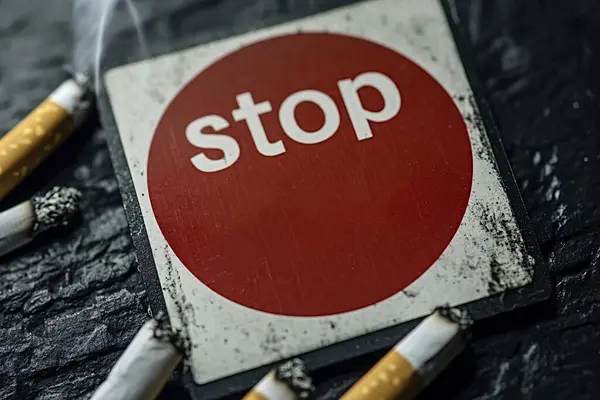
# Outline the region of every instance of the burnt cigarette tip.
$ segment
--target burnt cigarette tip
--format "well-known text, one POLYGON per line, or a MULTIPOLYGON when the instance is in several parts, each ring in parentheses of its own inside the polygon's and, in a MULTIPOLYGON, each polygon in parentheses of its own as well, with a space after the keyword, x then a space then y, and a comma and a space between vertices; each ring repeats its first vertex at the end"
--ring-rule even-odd
POLYGON ((160 341, 164 342, 168 342, 183 356, 188 355, 190 350, 190 343, 182 333, 182 332, 173 329, 168 319, 164 313, 160 313, 153 318, 155 322, 153 333, 153 336, 160 341))
POLYGON ((299 358, 295 358, 277 366, 275 370, 275 375, 276 379, 285 384, 296 394, 299 399, 309 399, 315 390, 312 380, 303 361, 299 358))
POLYGON ((57 227, 68 226, 76 215, 80 212, 82 195, 79 190, 71 187, 61 187, 57 186, 43 194, 34 196, 31 200, 35 217, 34 221, 33 230, 34 236, 57 227))
POLYGON ((85 93, 82 98, 82 102, 89 106, 89 102, 90 104, 93 99, 94 93, 93 87, 94 81, 90 76, 80 73, 74 73, 73 78, 74 82, 82 88, 84 89, 85 93))
POLYGON ((445 305, 437 308, 435 310, 438 314, 450 321, 455 323, 459 325, 461 331, 466 332, 470 329, 474 322, 471 316, 467 311, 445 305))

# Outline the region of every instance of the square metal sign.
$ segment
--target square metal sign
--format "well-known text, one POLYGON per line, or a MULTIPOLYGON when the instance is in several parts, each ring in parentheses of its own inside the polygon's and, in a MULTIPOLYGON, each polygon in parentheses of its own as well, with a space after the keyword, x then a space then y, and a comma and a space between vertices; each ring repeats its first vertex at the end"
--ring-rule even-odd
POLYGON ((544 298, 548 288, 535 242, 498 138, 470 73, 458 30, 436 0, 372 0, 109 70, 104 79, 118 131, 110 144, 145 281, 152 295, 154 310, 165 308, 174 327, 180 329, 191 343, 188 363, 193 381, 208 393, 224 393, 234 387, 248 386, 265 365, 291 356, 304 355, 312 367, 321 367, 395 342, 410 322, 429 313, 435 306, 467 304, 477 319, 544 298))

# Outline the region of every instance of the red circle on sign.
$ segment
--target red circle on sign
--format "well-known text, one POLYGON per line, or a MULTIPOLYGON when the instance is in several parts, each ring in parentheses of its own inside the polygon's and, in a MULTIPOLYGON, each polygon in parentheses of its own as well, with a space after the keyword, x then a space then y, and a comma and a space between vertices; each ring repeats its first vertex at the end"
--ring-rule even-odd
MULTIPOLYGON (((469 199, 472 177, 472 154, 466 126, 451 97, 428 73, 399 53, 369 41, 335 34, 303 33, 276 37, 249 45, 219 59, 196 76, 173 100, 159 122, 151 146, 148 164, 148 188, 153 211, 164 237, 183 264, 207 287, 234 302, 263 312, 299 316, 316 316, 336 314, 366 307, 396 294, 422 275, 444 251, 459 227, 469 199), (359 141, 337 83, 370 72, 377 72, 393 80, 401 96, 401 109, 388 121, 369 123, 373 137, 359 141), (340 115, 339 129, 328 139, 316 144, 301 144, 285 134, 279 119, 280 106, 289 95, 307 89, 319 91, 333 99, 340 115), (215 172, 202 172, 190 160, 203 152, 211 160, 223 159, 223 151, 194 147, 185 136, 189 123, 208 115, 219 115, 229 124, 217 134, 231 136, 239 145, 239 158, 230 166, 215 172), (231 112, 239 107, 235 96, 249 92, 256 103, 268 101, 273 109, 259 116, 270 143, 281 141, 286 151, 276 156, 264 156, 257 150, 245 120, 235 121, 231 112)), ((307 131, 318 131, 329 117, 315 103, 301 101, 294 113, 298 126, 307 131)), ((385 107, 385 98, 377 89, 366 87, 357 91, 363 107, 376 113, 385 107)))

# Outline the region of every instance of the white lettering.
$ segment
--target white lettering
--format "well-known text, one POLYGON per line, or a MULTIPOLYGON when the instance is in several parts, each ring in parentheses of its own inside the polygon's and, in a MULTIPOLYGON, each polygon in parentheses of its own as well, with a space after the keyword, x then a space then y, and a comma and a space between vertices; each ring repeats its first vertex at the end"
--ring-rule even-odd
POLYGON ((248 92, 236 96, 239 109, 233 111, 232 115, 235 121, 240 121, 245 120, 252 136, 257 149, 263 156, 275 156, 285 152, 285 148, 281 140, 271 143, 268 138, 261 120, 260 115, 270 112, 272 109, 270 102, 266 101, 255 104, 251 94, 248 92))
POLYGON ((334 101, 327 94, 314 90, 303 90, 288 96, 282 104, 279 113, 280 124, 287 135, 294 140, 300 143, 307 144, 314 144, 322 142, 330 138, 338 130, 340 123, 340 114, 334 101), (303 102, 311 102, 320 107, 323 112, 325 119, 323 126, 316 131, 312 132, 307 132, 300 127, 295 117, 295 111, 297 106, 303 102))
POLYGON ((210 127, 217 131, 223 130, 229 126, 228 121, 217 115, 208 115, 195 120, 186 127, 186 137, 191 144, 197 147, 207 149, 217 149, 223 151, 223 158, 215 160, 208 158, 203 152, 191 158, 192 164, 199 170, 205 172, 214 172, 222 170, 234 164, 240 156, 240 148, 236 140, 229 136, 217 134, 209 134, 203 133, 203 130, 210 127))
MULTIPOLYGON (((373 137, 370 122, 379 123, 389 121, 397 115, 401 107, 401 95, 394 81, 380 72, 365 72, 352 79, 345 79, 337 82, 339 90, 356 135, 359 141, 373 137), (383 108, 378 111, 371 111, 365 108, 359 96, 359 90, 366 87, 373 88, 379 92, 383 100, 383 108)), ((336 133, 340 126, 340 113, 334 100, 327 94, 317 90, 307 89, 290 94, 282 103, 278 113, 280 125, 287 136, 298 143, 307 144, 316 144, 326 141, 336 133), (296 109, 302 102, 311 102, 320 108, 324 116, 324 122, 320 128, 311 132, 303 129, 296 118, 296 109)), ((223 151, 223 157, 219 159, 210 159, 203 152, 191 158, 193 165, 198 169, 205 172, 216 172, 233 165, 240 157, 240 146, 233 137, 221 134, 202 132, 208 127, 217 132, 230 126, 228 121, 219 115, 209 115, 195 120, 186 127, 186 137, 191 144, 202 149, 214 149, 223 151)), ((287 151, 282 140, 270 142, 261 119, 261 115, 271 112, 272 108, 270 101, 263 101, 256 104, 250 91, 235 96, 239 108, 232 111, 232 117, 236 122, 245 121, 258 152, 265 156, 277 156, 287 151)))
POLYGON ((354 80, 348 79, 342 80, 337 83, 357 137, 359 141, 374 137, 369 122, 384 122, 389 120, 396 116, 400 109, 401 105, 401 98, 400 93, 393 80, 383 74, 376 72, 368 72, 357 76, 354 80), (382 95, 384 102, 383 108, 379 111, 375 112, 366 110, 363 106, 358 93, 362 87, 371 87, 375 89, 382 95))

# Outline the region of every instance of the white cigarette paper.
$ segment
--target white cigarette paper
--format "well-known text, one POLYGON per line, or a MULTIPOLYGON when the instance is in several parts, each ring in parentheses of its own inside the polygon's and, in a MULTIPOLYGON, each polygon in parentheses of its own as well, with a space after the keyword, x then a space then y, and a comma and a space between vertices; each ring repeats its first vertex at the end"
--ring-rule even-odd
POLYGON ((298 398, 296 394, 288 387, 288 385, 276 379, 275 370, 272 370, 264 377, 259 382, 242 400, 297 400, 298 398))
POLYGON ((81 193, 78 189, 57 186, 44 193, 33 196, 31 200, 26 201, 10 209, 0 213, 0 257, 32 241, 36 236, 54 228, 67 226, 73 219, 80 209, 81 193))
POLYGON ((459 322, 450 319, 443 315, 440 311, 436 311, 428 317, 397 344, 394 350, 405 358, 412 366, 423 380, 426 386, 432 380, 463 350, 466 345, 466 338, 464 333, 464 329, 459 322))
POLYGON ((156 320, 148 320, 143 326, 112 369, 107 378, 96 391, 90 400, 150 400, 156 398, 181 360, 182 355, 171 342, 163 338, 157 338, 155 332, 160 329, 156 320))
POLYGON ((466 331, 472 322, 466 313, 446 307, 438 309, 423 321, 407 335, 391 350, 340 399, 345 400, 369 400, 373 399, 384 400, 411 400, 439 374, 465 347, 467 340, 467 335, 466 331))
POLYGON ((303 361, 299 357, 282 363, 277 366, 273 369, 257 384, 252 389, 242 400, 302 400, 310 398, 315 389, 311 378, 303 361))
POLYGON ((35 216, 32 203, 30 201, 26 201, 4 212, 0 213, 0 257, 30 242, 34 238, 31 232, 35 220, 35 216))

